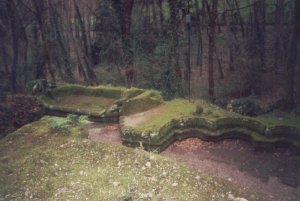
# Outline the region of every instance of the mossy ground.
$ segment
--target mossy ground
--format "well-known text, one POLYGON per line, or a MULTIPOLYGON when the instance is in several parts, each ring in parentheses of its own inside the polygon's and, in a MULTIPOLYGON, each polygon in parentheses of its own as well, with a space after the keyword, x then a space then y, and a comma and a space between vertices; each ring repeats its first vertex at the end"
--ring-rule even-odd
POLYGON ((155 90, 148 90, 144 92, 135 96, 134 96, 123 102, 123 105, 121 110, 120 113, 123 116, 125 116, 141 112, 146 111, 153 108, 158 106, 163 103, 163 99, 160 93, 161 92, 159 92, 155 90))
POLYGON ((173 99, 175 100, 165 102, 160 106, 158 107, 159 111, 157 114, 141 124, 133 128, 138 131, 157 131, 163 126, 169 122, 173 119, 178 119, 189 116, 193 116, 196 110, 196 105, 201 105, 203 108, 203 113, 196 116, 200 116, 209 120, 215 120, 222 117, 229 117, 236 116, 236 114, 228 112, 218 107, 208 103, 202 100, 197 100, 189 101, 185 99, 173 99))
POLYGON ((63 118, 51 117, 47 116, 38 121, 23 127, 0 141, 0 200, 7 200, 198 200, 227 200, 226 193, 230 192, 237 196, 245 197, 250 200, 263 200, 256 195, 241 189, 224 180, 210 177, 206 175, 192 170, 185 166, 169 160, 159 155, 145 152, 139 149, 132 149, 120 146, 104 144, 90 141, 84 137, 85 123, 75 123, 63 118), (50 126, 57 121, 69 125, 70 133, 62 133, 50 126))
POLYGON ((98 97, 82 95, 70 95, 66 96, 60 96, 53 98, 55 99, 44 98, 43 101, 44 103, 62 108, 73 109, 79 109, 83 111, 90 111, 95 113, 99 113, 106 109, 106 108, 114 103, 115 99, 108 98, 102 97, 98 97))
POLYGON ((135 129, 141 131, 147 130, 152 131, 157 131, 164 125, 170 121, 171 119, 178 118, 185 116, 192 115, 195 109, 195 105, 194 103, 184 99, 176 99, 174 100, 165 102, 160 106, 159 107, 159 113, 158 113, 147 121, 137 126, 135 129))
POLYGON ((122 122, 122 141, 129 146, 137 146, 142 143, 148 150, 163 150, 174 140, 178 140, 190 137, 211 138, 241 138, 252 142, 257 146, 265 146, 266 148, 274 146, 282 146, 287 143, 292 149, 297 150, 299 146, 300 129, 299 128, 300 123, 297 117, 292 118, 291 115, 286 114, 286 120, 278 119, 272 115, 267 115, 254 118, 227 111, 215 105, 202 100, 190 101, 183 99, 177 99, 166 102, 151 112, 147 112, 141 117, 144 121, 140 121, 135 117, 126 117, 122 122), (135 124, 130 124, 130 118, 135 122, 140 122, 135 124), (144 115, 150 115, 149 119, 144 115))
POLYGON ((51 91, 52 95, 55 97, 59 96, 74 95, 75 95, 98 96, 103 97, 116 99, 121 98, 122 94, 127 89, 124 87, 119 87, 108 85, 90 86, 86 86, 71 84, 64 84, 60 85, 51 91))
POLYGON ((275 111, 273 112, 255 117, 255 119, 260 121, 264 123, 269 126, 277 126, 279 125, 296 127, 300 128, 300 116, 280 111, 275 111))
POLYGON ((236 118, 247 119, 257 121, 269 127, 276 126, 291 126, 300 128, 300 117, 295 115, 279 111, 277 111, 255 117, 251 117, 245 116, 232 112, 227 111, 215 105, 202 100, 197 100, 189 101, 185 99, 177 99, 165 102, 157 108, 162 111, 141 124, 133 128, 138 131, 158 131, 160 128, 173 119, 179 119, 183 117, 187 117, 196 116, 206 119, 209 121, 215 121, 221 118, 233 117, 236 118), (195 114, 196 107, 203 107, 203 112, 200 114, 195 114))

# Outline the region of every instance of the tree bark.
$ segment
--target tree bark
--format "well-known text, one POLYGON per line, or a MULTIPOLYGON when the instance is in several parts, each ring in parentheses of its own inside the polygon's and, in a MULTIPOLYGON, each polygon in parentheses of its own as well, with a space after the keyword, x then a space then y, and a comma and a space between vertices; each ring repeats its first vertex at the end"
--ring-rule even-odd
POLYGON ((211 100, 214 100, 214 55, 213 57, 215 50, 215 35, 216 35, 215 31, 217 15, 217 8, 218 0, 212 0, 210 5, 207 4, 208 15, 208 37, 209 41, 208 48, 208 95, 210 96, 211 100))
POLYGON ((199 68, 199 76, 202 76, 202 62, 203 52, 202 35, 202 30, 201 13, 200 8, 198 0, 195 0, 196 18, 197 23, 196 24, 197 35, 198 39, 197 48, 197 65, 199 68))
POLYGON ((93 84, 97 84, 96 76, 94 72, 92 62, 90 49, 88 45, 88 40, 85 26, 78 6, 76 0, 73 0, 76 16, 81 32, 82 37, 81 37, 83 42, 82 45, 83 52, 84 54, 83 59, 85 63, 87 72, 87 75, 89 79, 89 83, 93 85, 93 84))
POLYGON ((134 0, 113 0, 113 5, 115 10, 118 15, 121 33, 122 42, 123 56, 124 54, 125 71, 127 83, 128 88, 131 88, 133 83, 134 74, 133 63, 133 52, 131 46, 130 30, 131 28, 131 16, 134 3, 134 0))
POLYGON ((294 107, 295 103, 294 97, 295 79, 295 69, 297 61, 298 49, 299 42, 300 28, 300 1, 295 1, 294 9, 293 26, 294 24, 293 29, 290 37, 289 46, 288 52, 289 52, 287 59, 287 106, 286 104, 287 109, 291 109, 294 107))
POLYGON ((169 58, 171 60, 171 64, 173 63, 172 60, 174 60, 174 64, 173 66, 175 71, 174 76, 173 82, 171 85, 173 89, 173 92, 175 96, 183 96, 182 80, 182 76, 181 69, 179 65, 179 57, 178 48, 179 44, 178 37, 178 31, 179 23, 178 14, 179 16, 177 5, 177 0, 168 0, 169 5, 170 9, 170 15, 171 35, 171 48, 169 58))
POLYGON ((275 53, 275 70, 277 70, 283 65, 284 57, 284 48, 283 39, 284 21, 284 0, 277 0, 276 5, 276 22, 277 22, 276 26, 275 53))
POLYGON ((7 8, 9 15, 10 19, 10 23, 12 35, 12 46, 13 58, 11 68, 11 89, 12 93, 16 93, 17 91, 16 81, 17 75, 18 64, 19 56, 19 40, 20 36, 19 35, 20 29, 19 24, 17 20, 15 6, 13 1, 8 1, 7 4, 7 8))

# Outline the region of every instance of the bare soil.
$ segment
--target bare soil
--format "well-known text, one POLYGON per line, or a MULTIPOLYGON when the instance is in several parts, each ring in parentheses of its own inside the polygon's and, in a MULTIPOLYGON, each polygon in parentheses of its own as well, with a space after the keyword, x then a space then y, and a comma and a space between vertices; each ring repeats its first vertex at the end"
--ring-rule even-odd
POLYGON ((2 138, 3 137, 24 125, 32 122, 42 117, 44 113, 44 110, 42 105, 38 100, 33 97, 19 94, 20 95, 9 95, 2 97, 0 95, 0 138, 2 138))
POLYGON ((293 201, 300 200, 300 174, 300 157, 284 149, 279 149, 272 152, 259 151, 255 150, 251 144, 240 140, 225 140, 218 142, 207 142, 194 138, 175 143, 166 149, 162 154, 167 157, 187 164, 195 169, 213 176, 221 177, 225 178, 241 187, 264 193, 268 195, 270 201, 293 201))
POLYGON ((96 123, 93 123, 90 127, 88 131, 89 139, 96 141, 100 141, 105 143, 118 144, 122 144, 121 138, 120 135, 120 129, 119 124, 112 124, 108 125, 96 123))
POLYGON ((161 106, 159 106, 153 109, 148 110, 144 112, 138 113, 131 115, 122 117, 121 121, 126 125, 131 127, 135 127, 145 122, 149 119, 156 115, 161 113, 161 106))

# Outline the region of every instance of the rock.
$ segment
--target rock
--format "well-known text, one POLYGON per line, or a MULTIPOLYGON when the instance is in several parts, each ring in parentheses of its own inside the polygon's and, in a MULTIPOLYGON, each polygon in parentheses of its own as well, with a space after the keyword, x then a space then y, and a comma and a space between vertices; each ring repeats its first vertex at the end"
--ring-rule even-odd
POLYGON ((235 197, 233 194, 229 193, 228 196, 228 201, 249 201, 247 199, 239 197, 235 197))
POLYGON ((171 185, 174 187, 178 186, 178 184, 179 183, 175 182, 171 185))
POLYGON ((113 186, 116 187, 120 185, 120 182, 113 182, 113 186))

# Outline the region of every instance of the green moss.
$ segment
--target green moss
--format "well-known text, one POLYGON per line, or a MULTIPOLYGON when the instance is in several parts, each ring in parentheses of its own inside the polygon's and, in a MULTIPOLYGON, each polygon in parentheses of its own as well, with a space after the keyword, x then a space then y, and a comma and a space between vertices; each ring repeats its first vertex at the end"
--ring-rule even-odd
POLYGON ((160 92, 153 90, 148 90, 138 95, 128 99, 123 102, 121 111, 120 112, 121 115, 128 115, 136 113, 145 111, 155 107, 159 105, 163 102, 163 99, 160 93, 160 92))
MULTIPOLYGON (((122 200, 126 198, 136 200, 145 200, 149 199, 156 200, 225 200, 227 192, 231 191, 234 195, 244 197, 250 200, 263 200, 263 198, 250 192, 243 190, 227 181, 202 174, 182 165, 158 155, 115 145, 111 145, 93 142, 89 140, 78 138, 82 128, 74 124, 69 136, 56 134, 51 128, 51 122, 58 118, 45 117, 40 120, 22 128, 0 141, 0 200, 7 200, 122 200)), ((66 121, 61 117, 58 121, 66 121)))
POLYGON ((288 113, 279 111, 276 111, 274 112, 258 116, 253 119, 255 119, 269 126, 283 126, 281 125, 288 126, 296 127, 300 128, 300 117, 293 114, 288 113))
POLYGON ((121 98, 122 94, 126 89, 125 87, 116 87, 108 85, 104 86, 103 85, 99 86, 85 86, 70 84, 65 84, 59 86, 53 90, 52 89, 52 94, 54 97, 70 95, 79 95, 94 96, 107 97, 105 98, 117 99, 121 98))
POLYGON ((136 88, 132 88, 124 90, 122 94, 122 98, 127 99, 132 98, 141 94, 144 92, 145 92, 145 90, 136 88))
POLYGON ((75 110, 80 109, 81 111, 85 111, 95 113, 102 113, 106 108, 114 103, 115 99, 106 98, 102 97, 97 97, 81 95, 68 95, 64 96, 60 96, 53 98, 55 99, 50 99, 42 96, 41 100, 46 104, 57 108, 66 109, 73 109, 75 110))
MULTIPOLYGON (((270 147, 277 144, 288 144, 294 149, 300 149, 300 132, 298 119, 288 116, 294 120, 290 121, 277 120, 273 121, 274 117, 267 116, 262 121, 262 117, 253 118, 226 111, 212 104, 202 101, 201 102, 202 113, 194 116, 195 112, 196 104, 182 99, 178 99, 170 102, 166 102, 161 106, 157 108, 157 112, 145 121, 133 127, 122 125, 122 141, 130 146, 137 146, 141 143, 150 150, 162 150, 175 140, 180 140, 186 137, 215 138, 242 138, 252 142, 261 146, 270 147), (266 122, 267 117, 270 118, 266 122), (183 131, 183 135, 179 134, 183 131)), ((283 114, 281 114, 281 118, 283 119, 283 114)), ((199 105, 199 101, 195 102, 199 105)))

